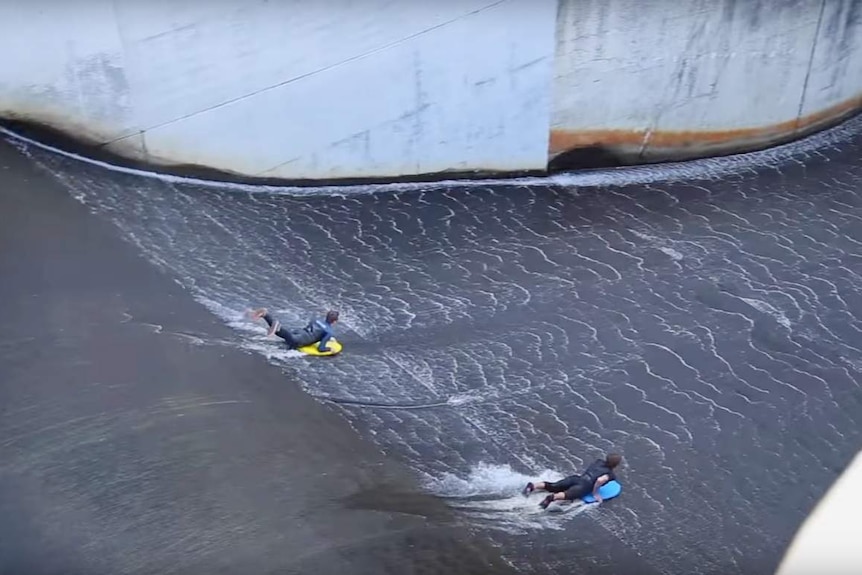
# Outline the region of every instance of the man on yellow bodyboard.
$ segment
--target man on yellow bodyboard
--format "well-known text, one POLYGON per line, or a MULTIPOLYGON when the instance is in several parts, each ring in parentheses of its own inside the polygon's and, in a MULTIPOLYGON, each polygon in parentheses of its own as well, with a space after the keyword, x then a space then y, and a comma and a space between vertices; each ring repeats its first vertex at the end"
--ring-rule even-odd
POLYGON ((264 307, 250 312, 250 316, 255 320, 262 319, 269 325, 268 336, 276 335, 284 340, 290 349, 297 349, 306 348, 318 342, 316 351, 322 353, 335 352, 327 345, 331 339, 335 345, 333 326, 338 321, 339 315, 338 311, 330 310, 323 319, 313 319, 303 328, 286 329, 282 327, 280 321, 272 317, 264 307))

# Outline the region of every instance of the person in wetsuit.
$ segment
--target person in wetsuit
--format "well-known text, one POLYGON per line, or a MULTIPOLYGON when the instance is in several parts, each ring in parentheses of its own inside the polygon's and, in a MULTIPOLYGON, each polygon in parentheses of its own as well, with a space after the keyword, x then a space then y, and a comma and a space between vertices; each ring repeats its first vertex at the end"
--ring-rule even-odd
POLYGON ((553 500, 562 500, 575 501, 590 493, 594 496, 597 502, 601 503, 602 499, 598 492, 601 486, 616 478, 614 470, 622 460, 621 454, 611 453, 606 456, 604 460, 598 458, 581 474, 572 475, 556 482, 546 482, 528 483, 523 490, 523 494, 527 496, 535 490, 543 490, 551 493, 539 505, 545 510, 553 500))
POLYGON ((264 319, 269 326, 268 336, 275 335, 283 339, 291 350, 307 346, 320 342, 316 349, 321 352, 326 352, 328 342, 334 335, 333 326, 338 321, 339 315, 338 311, 329 310, 323 319, 313 319, 303 328, 288 329, 281 327, 280 321, 272 317, 264 307, 250 312, 252 319, 264 319))

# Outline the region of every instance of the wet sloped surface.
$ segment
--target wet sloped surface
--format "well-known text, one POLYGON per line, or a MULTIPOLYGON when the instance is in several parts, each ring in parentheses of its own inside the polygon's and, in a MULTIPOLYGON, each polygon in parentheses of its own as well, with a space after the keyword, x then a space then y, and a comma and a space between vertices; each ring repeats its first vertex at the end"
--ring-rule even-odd
POLYGON ((511 572, 497 550, 458 526, 457 517, 441 502, 421 492, 414 475, 360 439, 336 410, 319 404, 259 356, 236 348, 232 332, 170 279, 152 266, 106 222, 92 216, 52 179, 6 143, 0 142, 0 507, 0 572, 9 574, 220 573, 467 573, 511 572), (359 494, 375 491, 402 493, 382 505, 358 507, 353 502, 359 494))
POLYGON ((265 354, 299 380, 309 394, 339 407, 358 431, 426 476, 428 489, 444 497, 472 523, 494 528, 490 536, 505 544, 504 555, 526 569, 614 571, 614 557, 636 557, 627 569, 668 573, 767 572, 774 568, 799 522, 860 444, 862 437, 862 277, 862 142, 857 121, 781 150, 701 162, 504 183, 420 185, 305 192, 207 186, 116 172, 24 145, 22 152, 50 173, 91 210, 115 223, 124 236, 235 330, 226 343, 265 354), (624 453, 624 496, 595 510, 550 518, 514 493, 529 476, 566 474, 609 449, 624 453), (247 307, 266 305, 288 324, 331 306, 341 309, 344 355, 312 361, 285 350, 242 316, 247 307), (589 545, 573 552, 573 539, 589 545))

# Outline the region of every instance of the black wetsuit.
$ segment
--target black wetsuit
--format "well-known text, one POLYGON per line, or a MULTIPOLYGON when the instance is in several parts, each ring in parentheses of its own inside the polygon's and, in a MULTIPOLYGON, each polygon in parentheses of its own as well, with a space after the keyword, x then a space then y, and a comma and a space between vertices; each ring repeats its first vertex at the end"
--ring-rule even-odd
POLYGON ((545 482, 545 490, 552 493, 565 492, 565 499, 571 501, 578 499, 592 492, 596 481, 603 475, 609 475, 611 480, 615 479, 614 473, 606 464, 605 460, 597 459, 589 466, 585 472, 579 475, 572 475, 556 482, 545 482))
MULTIPOLYGON (((320 347, 325 348, 328 341, 332 336, 332 329, 330 325, 323 320, 311 320, 305 328, 298 328, 288 329, 284 327, 280 327, 274 334, 286 341, 289 348, 294 349, 314 344, 320 342, 320 347)), ((262 316, 269 326, 273 325, 276 320, 268 313, 262 316)))

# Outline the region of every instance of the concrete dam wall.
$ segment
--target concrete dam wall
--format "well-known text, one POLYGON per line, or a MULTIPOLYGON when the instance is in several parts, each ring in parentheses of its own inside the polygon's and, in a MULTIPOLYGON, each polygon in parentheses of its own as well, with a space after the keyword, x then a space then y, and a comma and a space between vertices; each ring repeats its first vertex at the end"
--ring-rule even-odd
POLYGON ((192 164, 250 177, 294 179, 383 178, 444 172, 545 170, 550 162, 588 164, 594 151, 622 162, 646 162, 748 150, 796 137, 833 123, 862 107, 862 0, 469 0, 431 3, 424 0, 316 1, 227 0, 213 3, 163 0, 83 0, 79 2, 33 1, 0 4, 0 47, 7 56, 0 70, 0 116, 49 126, 122 156, 166 166, 192 164))
POLYGON ((549 148, 552 155, 595 146, 608 150, 630 162, 681 159, 753 149, 810 133, 848 115, 862 106, 862 0, 690 0, 647 2, 640 0, 561 0, 557 29, 553 107, 549 148))

